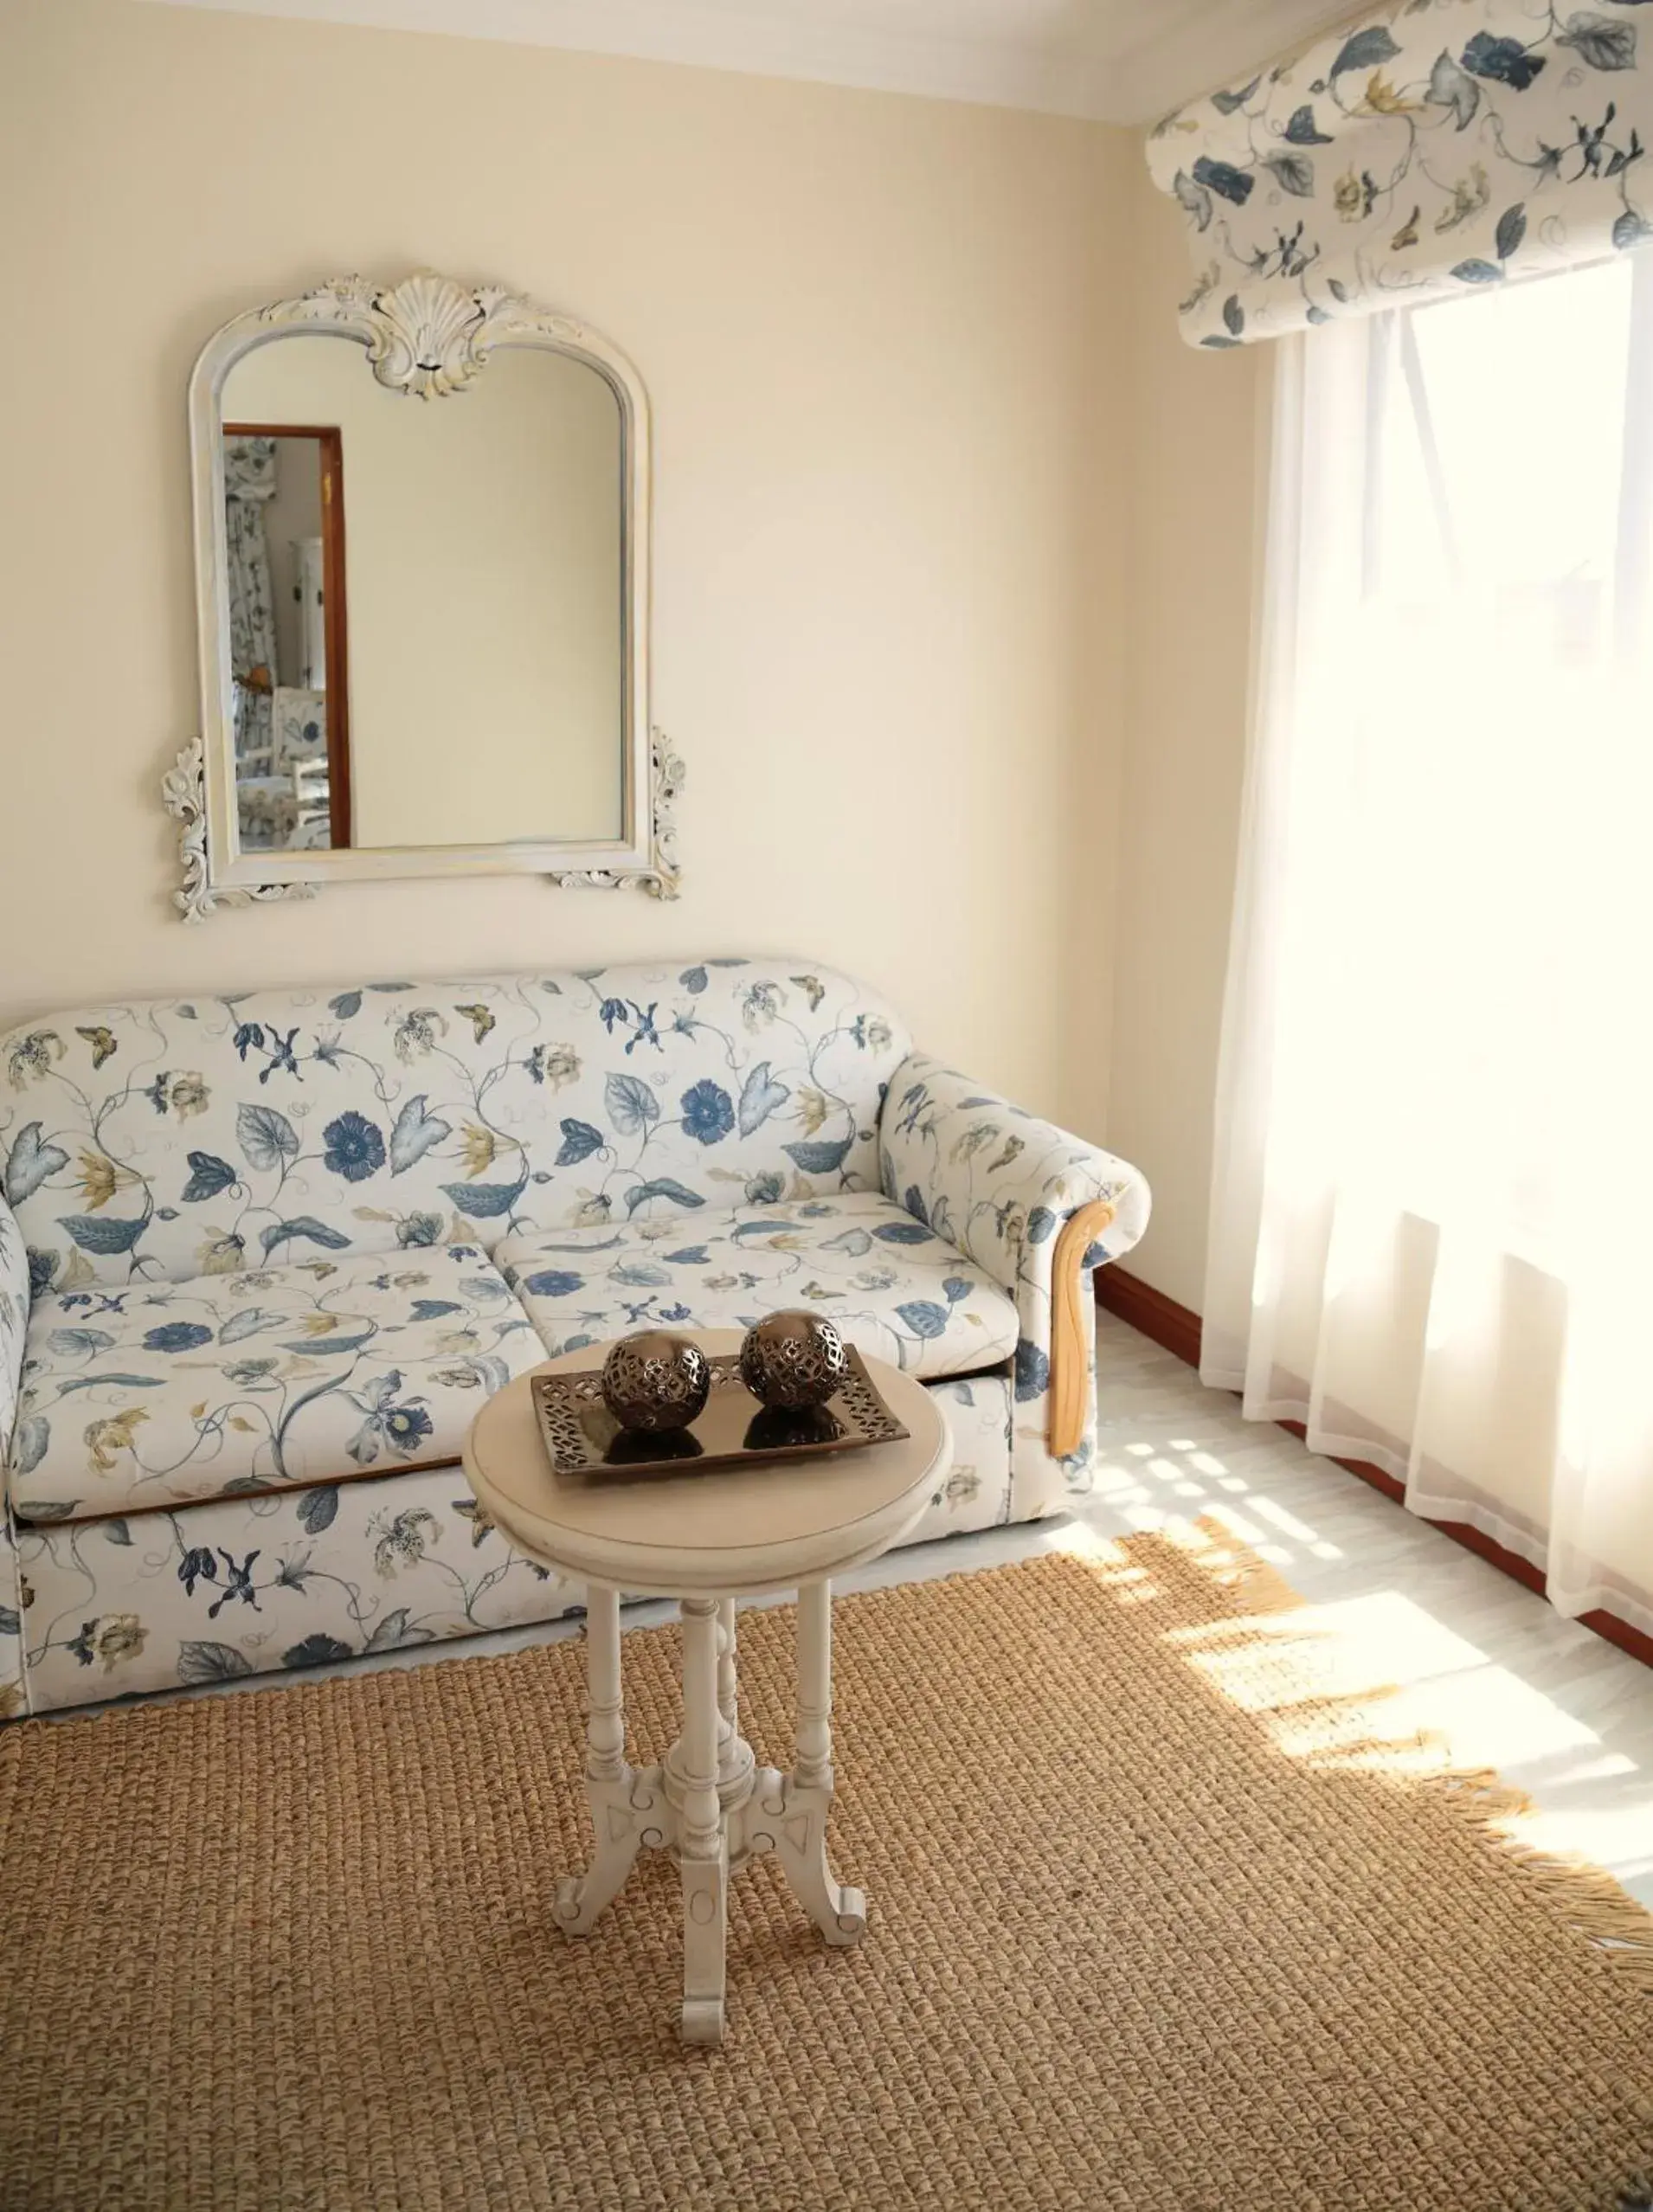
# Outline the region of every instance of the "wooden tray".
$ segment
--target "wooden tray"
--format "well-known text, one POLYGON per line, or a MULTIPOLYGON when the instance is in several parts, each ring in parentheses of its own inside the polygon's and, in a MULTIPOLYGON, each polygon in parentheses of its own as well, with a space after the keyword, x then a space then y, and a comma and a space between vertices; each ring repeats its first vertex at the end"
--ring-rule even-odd
POLYGON ((822 1406, 799 1414, 762 1407, 741 1380, 736 1355, 711 1356, 711 1382, 707 1404, 698 1419, 681 1431, 640 1433, 624 1431, 602 1400, 600 1368, 535 1377, 531 1386, 542 1436, 553 1467, 558 1475, 600 1477, 679 1475, 726 1466, 797 1459, 907 1438, 910 1432, 883 1400, 856 1349, 846 1347, 850 1373, 838 1392, 822 1406))

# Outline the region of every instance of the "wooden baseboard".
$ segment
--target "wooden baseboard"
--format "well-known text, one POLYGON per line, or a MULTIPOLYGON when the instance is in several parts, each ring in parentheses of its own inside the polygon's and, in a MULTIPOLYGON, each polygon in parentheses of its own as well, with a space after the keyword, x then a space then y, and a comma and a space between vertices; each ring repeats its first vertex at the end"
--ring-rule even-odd
POLYGON ((1202 1324, 1199 1315, 1116 1265, 1095 1270, 1096 1302, 1197 1370, 1201 1357, 1202 1324))
MULTIPOLYGON (((1201 1316, 1116 1265, 1097 1269, 1095 1279, 1097 1303, 1193 1367, 1199 1367, 1202 1334, 1201 1316)), ((1540 1596, 1546 1585, 1540 1570, 1466 1523, 1432 1520, 1430 1524, 1540 1596)), ((1646 1665, 1653 1668, 1653 1639, 1605 1610, 1580 1616, 1581 1624, 1646 1665)), ((1339 1457, 1335 1463, 1361 1478, 1393 1501, 1404 1504, 1404 1486, 1372 1463, 1339 1457)), ((1277 1424, 1302 1439, 1306 1433, 1302 1424, 1287 1419, 1277 1424)))

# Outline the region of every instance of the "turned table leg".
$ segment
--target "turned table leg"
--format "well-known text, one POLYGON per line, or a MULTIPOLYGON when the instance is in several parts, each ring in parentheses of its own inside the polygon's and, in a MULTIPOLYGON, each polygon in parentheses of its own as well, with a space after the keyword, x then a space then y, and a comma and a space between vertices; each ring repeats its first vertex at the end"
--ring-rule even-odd
MULTIPOLYGON (((570 1935, 584 1935, 625 1882, 642 1842, 659 1817, 653 1791, 626 1763, 618 1590, 594 1585, 589 1589, 586 1630, 589 1708, 586 1770, 587 1794, 595 1834, 595 1854, 584 1875, 564 1877, 558 1885, 555 1908, 557 1923, 570 1935)), ((648 1840, 659 1841, 658 1829, 648 1840)))
MULTIPOLYGON (((708 2044, 721 2043, 724 2029, 728 1834, 719 1793, 720 1731, 724 1718, 720 1697, 719 1601, 710 1598, 684 1598, 680 1602, 683 1632, 683 1725, 681 1740, 674 1753, 683 1797, 677 1849, 684 1895, 685 1969, 682 2033, 686 2042, 708 2044)), ((729 1661, 729 1697, 733 1704, 733 1651, 729 1661)))
POLYGON ((847 1945, 858 1941, 866 1929, 866 1900, 861 1890, 838 1883, 826 1856, 826 1826, 833 1797, 831 1712, 831 1588, 822 1580, 799 1588, 797 1614, 797 1705, 795 1764, 784 1785, 784 1810, 773 1827, 773 1844, 791 1888, 829 1944, 847 1945))

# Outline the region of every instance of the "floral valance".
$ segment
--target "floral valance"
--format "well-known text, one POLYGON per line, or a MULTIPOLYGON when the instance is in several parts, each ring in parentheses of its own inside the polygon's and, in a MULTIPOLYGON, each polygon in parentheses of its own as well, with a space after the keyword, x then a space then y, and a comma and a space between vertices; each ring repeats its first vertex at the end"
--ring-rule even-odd
POLYGON ((1653 31, 1653 0, 1608 0, 1581 9, 1537 0, 1409 0, 1335 32, 1244 82, 1190 104, 1155 126, 1148 150, 1154 181, 1181 206, 1188 228, 1196 280, 1181 308, 1184 334, 1196 345, 1227 347, 1352 314, 1462 292, 1596 260, 1653 238, 1653 182, 1644 158, 1653 134, 1653 45, 1643 55, 1642 30, 1653 31))

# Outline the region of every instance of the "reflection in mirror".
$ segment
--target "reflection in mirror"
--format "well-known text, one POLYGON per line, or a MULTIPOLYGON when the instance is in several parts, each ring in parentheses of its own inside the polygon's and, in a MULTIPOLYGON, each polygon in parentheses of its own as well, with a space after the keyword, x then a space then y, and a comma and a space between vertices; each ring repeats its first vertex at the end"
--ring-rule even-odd
POLYGON ((521 839, 615 839, 623 834, 627 698, 625 667, 624 450, 620 401, 608 380, 588 363, 547 349, 498 346, 475 382, 428 407, 375 379, 357 340, 301 331, 257 346, 231 365, 220 398, 236 788, 243 850, 488 846, 521 839))
POLYGON ((338 428, 228 421, 223 425, 227 576, 236 790, 241 842, 248 850, 312 850, 348 847, 351 839, 341 440, 338 428))

